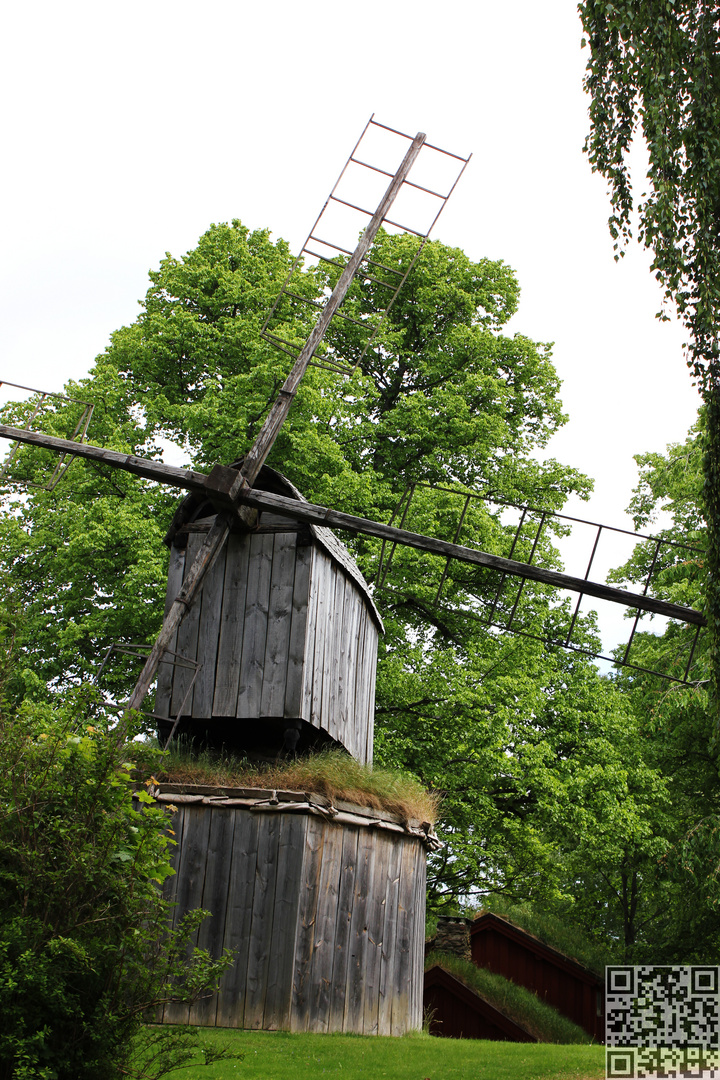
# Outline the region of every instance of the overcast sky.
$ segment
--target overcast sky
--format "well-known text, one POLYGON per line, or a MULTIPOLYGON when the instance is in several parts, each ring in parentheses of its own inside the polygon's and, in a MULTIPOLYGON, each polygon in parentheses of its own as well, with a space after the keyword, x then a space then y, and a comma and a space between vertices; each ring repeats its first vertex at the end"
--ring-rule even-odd
POLYGON ((631 455, 681 440, 695 416, 698 401, 684 363, 682 328, 655 320, 661 297, 645 253, 634 248, 620 265, 613 261, 604 181, 592 174, 581 148, 588 126, 580 23, 572 0, 522 0, 428 3, 423 0, 365 0, 364 4, 275 2, 128 0, 121 4, 43 0, 6 10, 0 72, 3 103, 3 228, 0 378, 52 390, 86 372, 114 329, 135 319, 148 275, 167 251, 181 256, 210 224, 239 217, 250 227, 266 226, 298 249, 369 115, 406 132, 425 131, 432 143, 474 158, 433 235, 475 257, 501 258, 517 271, 522 290, 521 307, 510 328, 554 345, 569 422, 550 448, 554 455, 595 477, 596 493, 582 515, 620 525, 637 475, 631 455))

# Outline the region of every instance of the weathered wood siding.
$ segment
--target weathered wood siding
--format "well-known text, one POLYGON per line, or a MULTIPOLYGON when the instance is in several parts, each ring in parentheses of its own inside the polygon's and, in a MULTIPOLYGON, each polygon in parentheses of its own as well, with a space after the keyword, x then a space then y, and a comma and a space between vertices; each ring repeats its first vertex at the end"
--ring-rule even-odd
POLYGON ((421 1028, 425 910, 426 854, 420 839, 367 826, 341 825, 307 813, 253 811, 245 808, 181 803, 172 825, 181 842, 175 850, 176 875, 166 881, 166 894, 176 901, 173 916, 175 924, 190 907, 203 906, 213 913, 201 926, 198 944, 218 958, 226 947, 237 951, 236 962, 223 979, 219 993, 190 1007, 167 1006, 163 1018, 164 1022, 276 1030, 398 1035, 421 1028))
MULTIPOLYGON (((362 763, 372 761, 374 699, 378 630, 365 597, 345 571, 322 547, 282 519, 264 515, 264 530, 247 535, 231 535, 206 579, 201 592, 181 624, 173 647, 180 655, 201 665, 193 688, 181 714, 201 720, 234 717, 241 721, 265 718, 302 719, 343 746, 362 763)), ((194 669, 165 663, 160 666, 155 713, 160 717, 176 716, 180 709, 194 669)), ((203 533, 190 531, 186 552, 172 545, 168 586, 168 606, 174 598, 202 540, 203 533)))

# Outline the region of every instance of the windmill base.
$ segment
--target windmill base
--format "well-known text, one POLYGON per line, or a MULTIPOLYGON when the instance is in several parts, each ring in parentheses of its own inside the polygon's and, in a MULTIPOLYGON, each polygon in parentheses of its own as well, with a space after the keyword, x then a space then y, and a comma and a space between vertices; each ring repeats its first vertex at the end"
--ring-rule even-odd
POLYGON ((175 903, 172 919, 176 925, 186 911, 202 906, 213 913, 201 926, 197 944, 217 957, 227 948, 236 952, 235 965, 225 974, 218 993, 188 1006, 167 1005, 161 1018, 163 1022, 252 1029, 399 1035, 421 1028, 422 1014, 427 836, 419 822, 404 825, 395 816, 344 803, 330 808, 327 799, 302 793, 164 785, 158 797, 179 807, 174 819, 176 875, 166 880, 166 896, 175 903))

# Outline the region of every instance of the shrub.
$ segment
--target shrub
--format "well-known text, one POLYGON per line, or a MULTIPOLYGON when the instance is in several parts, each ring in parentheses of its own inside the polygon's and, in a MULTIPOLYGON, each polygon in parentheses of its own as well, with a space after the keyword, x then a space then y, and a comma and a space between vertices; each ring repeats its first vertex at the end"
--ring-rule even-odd
POLYGON ((76 690, 60 705, 25 703, 13 711, 0 704, 0 1012, 0 1080, 112 1080, 117 1077, 156 1077, 186 1060, 192 1039, 177 1029, 149 1029, 143 1023, 165 1001, 191 1001, 215 985, 231 958, 215 962, 190 944, 204 912, 192 912, 178 932, 168 933, 168 911, 159 886, 169 873, 170 815, 142 791, 139 802, 131 797, 135 785, 128 770, 128 740, 134 734, 104 717, 92 690, 76 690))

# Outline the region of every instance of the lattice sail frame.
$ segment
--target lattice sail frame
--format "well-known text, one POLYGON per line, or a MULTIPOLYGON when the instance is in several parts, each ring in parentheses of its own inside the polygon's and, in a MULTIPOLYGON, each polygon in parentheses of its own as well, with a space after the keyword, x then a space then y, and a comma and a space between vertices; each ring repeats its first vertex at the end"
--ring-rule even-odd
MULTIPOLYGON (((457 498, 459 507, 452 543, 460 543, 468 511, 473 502, 496 508, 496 512, 515 511, 519 514, 518 523, 509 537, 509 548, 500 554, 509 559, 517 558, 517 549, 523 542, 530 549, 522 558, 523 563, 533 564, 544 532, 553 524, 557 533, 569 535, 574 526, 583 526, 592 530, 589 554, 582 579, 589 583, 601 540, 606 536, 629 537, 634 543, 651 545, 648 570, 642 583, 641 595, 647 596, 656 579, 656 571, 663 561, 663 554, 674 551, 685 555, 685 565, 700 565, 706 552, 699 546, 596 522, 591 520, 512 502, 462 488, 445 485, 414 482, 406 486, 392 514, 389 524, 397 523, 400 529, 408 529, 413 501, 419 491, 441 492, 457 498)), ((687 685, 695 683, 690 677, 698 645, 706 631, 705 625, 696 625, 686 649, 680 675, 673 675, 632 661, 630 655, 643 611, 636 610, 627 641, 615 648, 613 655, 594 651, 573 641, 583 602, 587 597, 596 603, 597 599, 582 591, 578 592, 566 633, 555 640, 534 633, 522 626, 520 603, 528 578, 512 578, 517 590, 507 604, 509 611, 503 619, 496 616, 510 573, 489 571, 500 578, 489 603, 477 596, 477 610, 442 606, 442 596, 452 559, 448 556, 432 604, 446 612, 472 618, 485 626, 554 645, 624 668, 659 676, 667 681, 687 685)), ((392 589, 391 566, 398 543, 383 541, 373 582, 377 591, 392 589)), ((472 539, 466 536, 463 542, 472 544, 472 539)), ((511 529, 506 523, 503 532, 511 529)), ((669 620, 680 626, 679 620, 669 620)))
MULTIPOLYGON (((27 430, 35 430, 32 426, 37 417, 42 415, 44 406, 51 400, 58 402, 69 403, 82 406, 81 414, 70 437, 70 441, 81 443, 85 440, 94 409, 94 404, 57 392, 46 391, 14 383, 7 380, 0 380, 0 387, 8 387, 35 395, 34 399, 26 403, 32 410, 27 421, 27 430)), ((55 488, 74 460, 74 455, 66 453, 60 455, 58 462, 46 484, 27 482, 28 486, 42 487, 49 492, 55 488)), ((0 485, 7 478, 13 463, 17 458, 21 446, 20 442, 16 441, 0 465, 0 485)))
MULTIPOLYGON (((323 263, 342 271, 353 253, 336 234, 339 223, 333 221, 333 211, 338 205, 354 213, 358 231, 372 219, 374 212, 350 200, 357 170, 365 170, 392 179, 394 172, 357 157, 362 148, 373 149, 369 136, 376 132, 389 133, 402 152, 414 137, 376 121, 373 114, 369 119, 301 248, 262 327, 261 336, 282 352, 296 360, 303 342, 289 340, 273 330, 287 300, 291 306, 308 305, 322 311, 323 301, 301 296, 291 286, 295 274, 309 265, 323 263), (325 227, 329 231, 324 237, 319 234, 325 227)), ((346 321, 366 331, 369 335, 360 355, 352 366, 333 359, 327 351, 314 357, 310 364, 351 376, 376 341, 382 325, 417 261, 430 235, 472 156, 466 158, 430 144, 425 141, 413 169, 417 170, 430 155, 440 155, 452 162, 460 163, 460 167, 448 176, 448 190, 440 192, 406 178, 399 191, 422 192, 427 202, 423 221, 413 220, 412 224, 402 223, 388 216, 382 218, 382 225, 418 237, 419 244, 409 264, 402 271, 372 259, 372 248, 359 265, 355 278, 372 282, 388 291, 388 303, 384 308, 376 309, 373 317, 365 321, 354 318, 339 308, 332 318, 346 321), (383 280, 368 268, 392 275, 389 281, 383 280)), ((422 209, 416 205, 414 213, 423 218, 422 209)))

